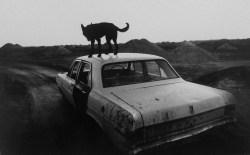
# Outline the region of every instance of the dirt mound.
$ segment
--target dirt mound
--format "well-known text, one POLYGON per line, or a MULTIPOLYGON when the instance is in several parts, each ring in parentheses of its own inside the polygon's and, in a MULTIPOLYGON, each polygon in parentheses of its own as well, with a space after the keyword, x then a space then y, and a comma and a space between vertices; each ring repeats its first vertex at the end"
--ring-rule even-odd
POLYGON ((139 39, 141 40, 135 39, 133 40, 131 40, 126 43, 122 45, 120 45, 120 47, 119 51, 122 52, 126 52, 141 53, 152 54, 162 56, 168 59, 168 53, 163 49, 157 45, 148 41, 149 40, 143 39, 139 39))
POLYGON ((2 49, 9 49, 18 48, 22 48, 22 46, 18 44, 16 44, 7 43, 0 48, 2 49))
POLYGON ((54 46, 52 47, 28 47, 20 48, 4 49, 0 49, 0 57, 9 58, 21 59, 24 58, 48 58, 65 55, 73 53, 71 51, 62 46, 54 46))
POLYGON ((220 50, 239 50, 237 48, 233 46, 228 43, 225 43, 223 44, 216 49, 220 50))
POLYGON ((53 47, 48 50, 44 51, 44 55, 49 57, 58 55, 62 55, 71 54, 72 52, 64 47, 62 46, 55 46, 57 47, 53 47))
POLYGON ((175 49, 177 47, 178 43, 174 42, 159 42, 161 43, 156 43, 156 45, 157 45, 163 49, 167 51, 169 51, 175 49))
POLYGON ((191 64, 202 63, 207 63, 212 61, 216 61, 217 60, 216 56, 211 53, 208 51, 199 47, 196 45, 188 41, 183 41, 185 42, 180 43, 180 45, 175 48, 175 49, 171 51, 173 58, 172 56, 172 61, 178 63, 187 63, 191 64))

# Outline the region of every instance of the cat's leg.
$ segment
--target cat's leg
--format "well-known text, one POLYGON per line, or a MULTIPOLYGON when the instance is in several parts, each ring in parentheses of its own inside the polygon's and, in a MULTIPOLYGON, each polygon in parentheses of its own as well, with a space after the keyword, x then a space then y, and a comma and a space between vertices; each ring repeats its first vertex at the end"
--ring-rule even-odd
POLYGON ((118 53, 118 45, 116 39, 113 39, 113 41, 115 45, 115 50, 114 55, 117 55, 118 53))
POLYGON ((90 53, 88 57, 91 58, 94 52, 94 46, 95 40, 91 40, 91 49, 90 53))
POLYGON ((101 57, 102 52, 101 49, 101 39, 99 39, 101 38, 97 39, 99 51, 98 57, 101 57))

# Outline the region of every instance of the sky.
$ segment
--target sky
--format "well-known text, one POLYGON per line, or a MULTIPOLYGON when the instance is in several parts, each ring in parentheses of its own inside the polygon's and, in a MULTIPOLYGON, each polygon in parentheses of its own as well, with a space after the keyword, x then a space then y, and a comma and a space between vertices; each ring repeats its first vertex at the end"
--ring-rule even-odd
MULTIPOLYGON (((0 0, 0 47, 7 43, 19 44, 23 46, 42 46, 65 45, 77 45, 81 44, 86 45, 90 44, 82 34, 80 25, 81 23, 85 26, 92 23, 108 22, 113 23, 120 28, 125 27, 127 21, 130 25, 129 31, 122 33, 118 31, 117 43, 124 43, 132 39, 140 39, 144 38, 152 42, 160 42, 164 41, 177 42, 187 40, 233 39, 239 39, 250 38, 250 0, 0 0)), ((106 42, 103 36, 102 43, 106 42)))

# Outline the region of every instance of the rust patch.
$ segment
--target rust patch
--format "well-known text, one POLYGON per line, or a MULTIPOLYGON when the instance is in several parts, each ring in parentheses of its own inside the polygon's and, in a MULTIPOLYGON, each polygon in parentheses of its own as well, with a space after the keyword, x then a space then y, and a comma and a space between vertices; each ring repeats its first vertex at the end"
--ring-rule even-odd
POLYGON ((159 99, 157 98, 153 98, 157 101, 159 101, 159 99))
POLYGON ((109 118, 110 118, 110 120, 114 126, 114 127, 118 129, 123 133, 127 133, 127 132, 132 130, 133 126, 133 120, 132 115, 131 115, 126 111, 118 107, 114 107, 111 114, 109 118))

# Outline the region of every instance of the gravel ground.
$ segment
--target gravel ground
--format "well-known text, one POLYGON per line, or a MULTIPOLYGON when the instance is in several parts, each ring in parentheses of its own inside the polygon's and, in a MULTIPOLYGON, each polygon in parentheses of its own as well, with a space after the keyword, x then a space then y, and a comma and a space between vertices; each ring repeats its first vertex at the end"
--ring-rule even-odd
MULTIPOLYGON (((59 91, 55 83, 55 77, 58 71, 45 67, 33 65, 23 65, 19 64, 11 65, 7 64, 1 64, 0 71, 0 151, 2 155, 39 154, 90 154, 121 154, 105 136, 99 128, 91 123, 85 121, 71 108, 66 106, 59 91)), ((250 90, 248 87, 236 87, 227 89, 237 97, 239 103, 237 107, 237 115, 238 121, 235 125, 208 132, 208 133, 197 136, 188 141, 184 141, 167 148, 162 148, 141 153, 142 154, 233 154, 250 154, 250 96, 249 98, 250 90)), ((223 86, 223 82, 220 82, 220 86, 223 86)))

